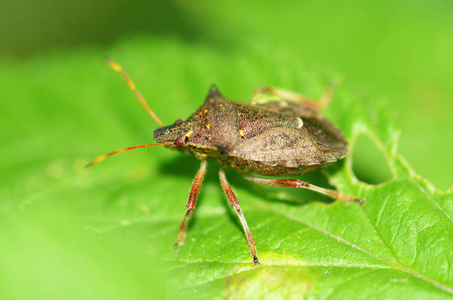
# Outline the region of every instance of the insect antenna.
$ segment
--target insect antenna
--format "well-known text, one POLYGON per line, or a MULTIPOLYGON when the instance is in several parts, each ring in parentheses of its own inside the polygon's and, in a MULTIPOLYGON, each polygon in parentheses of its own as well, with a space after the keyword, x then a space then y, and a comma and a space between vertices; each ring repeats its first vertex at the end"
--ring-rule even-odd
POLYGON ((112 152, 107 153, 99 156, 94 159, 89 163, 85 166, 85 168, 89 168, 96 164, 100 163, 101 162, 107 158, 111 156, 131 150, 141 148, 143 148, 155 146, 163 145, 166 143, 160 143, 156 144, 150 144, 135 146, 128 147, 116 150, 112 152))
POLYGON ((108 57, 104 57, 106 61, 112 69, 120 73, 128 85, 130 89, 134 92, 138 99, 144 107, 150 114, 155 121, 162 127, 164 126, 163 124, 150 108, 146 101, 137 89, 134 83, 128 75, 122 68, 121 66, 114 61, 108 57))

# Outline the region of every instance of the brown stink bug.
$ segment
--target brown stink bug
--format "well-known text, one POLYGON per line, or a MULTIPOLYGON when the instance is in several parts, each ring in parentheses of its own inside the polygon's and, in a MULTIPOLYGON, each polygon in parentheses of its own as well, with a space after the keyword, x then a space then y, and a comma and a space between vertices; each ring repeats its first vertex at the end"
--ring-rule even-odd
POLYGON ((212 86, 203 105, 186 120, 177 120, 173 125, 164 126, 147 104, 129 77, 119 65, 108 58, 107 63, 121 74, 142 104, 161 127, 154 131, 154 140, 159 143, 125 148, 100 156, 89 163, 88 167, 100 162, 109 156, 133 149, 161 145, 197 157, 202 163, 194 179, 188 199, 186 212, 181 224, 175 248, 183 244, 187 230, 187 221, 196 204, 197 198, 205 173, 208 159, 217 160, 221 165, 219 174, 221 185, 231 205, 235 210, 242 224, 254 263, 258 263, 257 253, 255 243, 237 199, 225 176, 225 169, 230 166, 242 173, 247 180, 263 185, 309 189, 339 200, 363 203, 362 199, 352 198, 334 191, 318 187, 297 179, 276 179, 255 177, 251 174, 270 176, 297 175, 315 171, 324 168, 334 162, 345 157, 347 150, 347 144, 341 132, 330 121, 318 114, 319 110, 329 102, 332 93, 330 89, 320 102, 314 102, 307 98, 284 90, 273 88, 262 88, 255 91, 251 104, 230 101, 223 97, 216 88, 212 86), (267 94, 274 95, 274 100, 262 96, 267 94))

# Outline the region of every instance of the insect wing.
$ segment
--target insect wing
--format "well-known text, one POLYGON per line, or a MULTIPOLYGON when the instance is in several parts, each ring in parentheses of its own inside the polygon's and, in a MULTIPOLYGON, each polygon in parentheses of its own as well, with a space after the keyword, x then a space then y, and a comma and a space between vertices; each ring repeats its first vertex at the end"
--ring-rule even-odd
POLYGON ((323 155, 323 154, 303 131, 292 128, 276 128, 264 132, 261 134, 246 140, 230 153, 230 156, 235 156, 269 165, 292 167, 297 167, 304 165, 318 164, 321 162, 333 159, 323 155))

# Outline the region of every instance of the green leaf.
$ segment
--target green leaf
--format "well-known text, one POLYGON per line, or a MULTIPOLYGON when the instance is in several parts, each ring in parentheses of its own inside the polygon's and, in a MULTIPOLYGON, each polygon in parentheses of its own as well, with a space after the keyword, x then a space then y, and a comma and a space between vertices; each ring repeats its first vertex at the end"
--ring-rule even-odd
MULTIPOLYGON (((157 147, 132 152, 112 158, 88 171, 82 169, 91 158, 114 149, 151 142, 153 129, 158 127, 142 108, 119 76, 104 64, 101 54, 107 54, 123 65, 155 112, 166 125, 187 117, 200 106, 211 84, 215 83, 229 99, 247 101, 254 89, 263 85, 279 86, 315 98, 320 97, 335 74, 319 68, 307 67, 289 49, 263 44, 251 44, 248 52, 226 52, 170 40, 137 38, 120 44, 106 53, 92 50, 44 57, 18 65, 1 64, 0 79, 5 97, 1 108, 2 144, 0 149, 2 170, 0 238, 2 246, 0 252, 1 277, 0 292, 10 298, 124 298, 128 295, 135 299, 146 298, 159 293, 170 298, 265 298, 400 298, 402 294, 412 298, 451 298, 453 294, 453 241, 452 236, 453 194, 438 192, 428 181, 418 176, 397 152, 398 131, 391 111, 375 100, 358 97, 343 84, 338 87, 334 100, 325 113, 343 130, 350 145, 350 152, 359 151, 355 143, 360 136, 367 135, 384 156, 392 175, 391 179, 379 185, 371 185, 360 181, 354 176, 352 154, 324 172, 300 177, 305 180, 328 187, 329 183, 343 193, 367 199, 365 205, 332 201, 312 192, 255 186, 230 169, 227 174, 255 239, 261 264, 254 267, 240 223, 222 191, 217 178, 218 164, 211 161, 184 244, 177 253, 171 250, 179 230, 192 180, 199 165, 195 158, 157 147), (287 201, 296 197, 300 202, 287 201)), ((366 170, 373 177, 372 161, 366 170)))

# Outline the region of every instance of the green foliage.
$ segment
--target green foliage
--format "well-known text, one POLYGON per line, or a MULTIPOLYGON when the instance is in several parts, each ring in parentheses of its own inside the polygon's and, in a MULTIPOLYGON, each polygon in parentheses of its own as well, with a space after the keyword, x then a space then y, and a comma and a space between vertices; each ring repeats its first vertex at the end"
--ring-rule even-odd
POLYGON ((400 152, 418 173, 429 179, 439 189, 446 190, 452 186, 452 177, 445 167, 453 164, 451 133, 453 129, 450 113, 453 109, 453 67, 453 17, 453 2, 448 0, 432 1, 421 1, 399 0, 386 2, 362 0, 298 1, 288 0, 278 1, 240 0, 214 1, 200 0, 194 5, 180 5, 186 13, 186 20, 198 25, 199 35, 211 43, 226 45, 237 51, 244 48, 248 40, 264 40, 275 45, 286 45, 307 62, 323 65, 340 72, 348 86, 356 94, 374 95, 374 100, 382 98, 398 116, 398 124, 405 132, 399 143, 400 152))
MULTIPOLYGON (((221 52, 202 46, 189 45, 176 40, 136 39, 120 44, 108 53, 94 51, 44 57, 18 65, 3 65, 0 72, 3 96, 0 120, 2 128, 0 210, 0 277, 0 293, 8 298, 72 298, 139 299, 165 295, 171 298, 273 297, 298 298, 302 295, 314 298, 400 298, 403 294, 411 298, 451 298, 453 294, 452 193, 441 193, 416 174, 397 152, 398 133, 391 110, 372 99, 364 99, 348 91, 345 84, 339 86, 332 104, 325 112, 344 131, 352 152, 357 151, 355 142, 362 135, 369 137, 384 156, 393 178, 379 185, 371 185, 358 181, 353 172, 351 155, 325 172, 330 183, 343 193, 366 198, 365 206, 331 201, 311 192, 259 187, 247 182, 233 170, 227 173, 255 238, 261 265, 253 265, 242 229, 218 183, 216 162, 211 163, 185 243, 177 254, 171 250, 178 232, 191 182, 198 166, 197 160, 159 147, 130 152, 101 163, 88 172, 83 169, 84 164, 99 154, 127 146, 151 142, 152 132, 157 126, 138 103, 118 74, 109 69, 101 59, 106 53, 124 66, 161 120, 168 124, 179 118, 185 118, 200 106, 211 84, 216 83, 222 93, 230 99, 247 101, 253 89, 263 85, 280 86, 315 98, 320 96, 335 75, 319 68, 307 67, 288 49, 264 44, 252 44, 244 53, 221 52), (288 196, 304 200, 299 203, 286 200, 288 196)), ((303 177, 312 182, 328 185, 320 174, 303 177)), ((375 171, 371 162, 366 170, 371 178, 375 171)))

